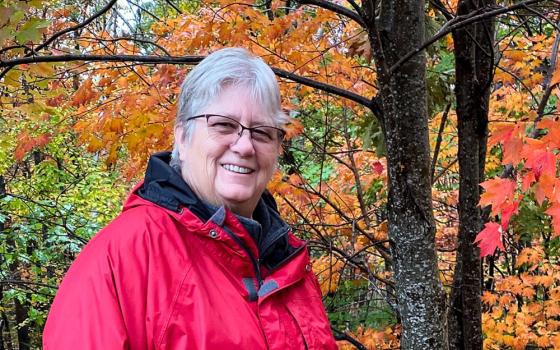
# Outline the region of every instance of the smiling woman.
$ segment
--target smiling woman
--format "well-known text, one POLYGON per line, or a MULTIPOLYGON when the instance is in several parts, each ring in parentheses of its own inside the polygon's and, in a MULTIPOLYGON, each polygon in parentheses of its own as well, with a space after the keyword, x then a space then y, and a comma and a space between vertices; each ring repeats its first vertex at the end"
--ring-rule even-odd
POLYGON ((265 189, 275 170, 285 132, 282 128, 288 120, 281 108, 279 91, 273 71, 261 60, 242 49, 229 48, 211 54, 189 73, 181 88, 173 153, 163 152, 150 157, 145 178, 133 191, 119 216, 91 240, 70 268, 61 285, 52 307, 44 330, 43 344, 46 349, 337 349, 324 309, 317 281, 311 269, 306 244, 293 235, 288 225, 279 217, 273 197, 265 189))

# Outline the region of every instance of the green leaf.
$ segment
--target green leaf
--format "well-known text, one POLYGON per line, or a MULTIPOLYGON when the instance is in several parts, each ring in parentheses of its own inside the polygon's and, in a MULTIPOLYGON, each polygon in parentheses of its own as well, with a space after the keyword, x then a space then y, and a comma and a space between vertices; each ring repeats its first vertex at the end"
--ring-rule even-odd
POLYGON ((36 42, 40 41, 42 37, 43 30, 50 24, 50 21, 42 19, 36 18, 32 18, 23 25, 16 35, 16 39, 19 43, 23 44, 29 42, 29 41, 36 42))

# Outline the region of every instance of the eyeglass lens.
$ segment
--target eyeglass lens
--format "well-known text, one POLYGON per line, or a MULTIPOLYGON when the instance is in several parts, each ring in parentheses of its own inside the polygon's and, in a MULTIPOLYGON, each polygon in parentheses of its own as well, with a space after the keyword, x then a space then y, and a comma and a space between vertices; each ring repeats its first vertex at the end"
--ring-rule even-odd
POLYGON ((245 127, 234 119, 228 117, 216 115, 208 115, 207 118, 208 131, 212 137, 226 141, 235 141, 234 139, 242 136, 243 131, 248 130, 253 141, 260 146, 267 146, 272 148, 276 147, 283 137, 281 130, 274 127, 268 126, 245 127))

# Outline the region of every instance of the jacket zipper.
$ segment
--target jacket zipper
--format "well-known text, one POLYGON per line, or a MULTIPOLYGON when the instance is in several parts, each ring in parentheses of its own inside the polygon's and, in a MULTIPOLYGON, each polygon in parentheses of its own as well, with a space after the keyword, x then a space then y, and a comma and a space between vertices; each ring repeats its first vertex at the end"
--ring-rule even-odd
POLYGON ((244 242, 234 233, 224 226, 223 228, 230 237, 246 252, 250 259, 254 270, 256 279, 259 287, 262 286, 263 282, 261 273, 260 264, 260 259, 258 259, 252 254, 250 250, 244 242))

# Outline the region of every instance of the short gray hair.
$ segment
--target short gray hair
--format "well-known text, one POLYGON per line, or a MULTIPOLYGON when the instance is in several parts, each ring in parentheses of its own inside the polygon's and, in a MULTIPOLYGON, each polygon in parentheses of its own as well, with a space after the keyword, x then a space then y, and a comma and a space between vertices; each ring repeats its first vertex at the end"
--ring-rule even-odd
POLYGON ((170 165, 178 171, 181 167, 178 151, 178 142, 190 142, 195 123, 188 124, 187 121, 198 114, 220 94, 223 88, 231 86, 238 86, 246 88, 251 92, 251 97, 267 111, 275 126, 281 127, 289 121, 289 117, 282 111, 279 87, 273 71, 262 59, 253 55, 244 48, 224 48, 211 54, 204 59, 194 68, 189 73, 182 84, 178 100, 178 110, 175 123, 183 128, 184 132, 181 139, 175 139, 170 165))

